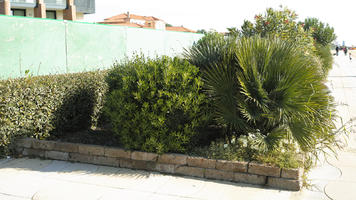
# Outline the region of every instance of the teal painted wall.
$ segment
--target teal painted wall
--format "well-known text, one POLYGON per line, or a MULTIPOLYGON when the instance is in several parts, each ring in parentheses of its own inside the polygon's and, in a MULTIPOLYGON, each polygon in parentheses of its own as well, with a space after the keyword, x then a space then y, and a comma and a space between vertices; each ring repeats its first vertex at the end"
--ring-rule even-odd
POLYGON ((142 53, 147 56, 153 57, 157 55, 164 55, 173 56, 180 55, 186 47, 187 48, 203 36, 200 34, 188 33, 146 29, 132 28, 120 26, 114 26, 56 20, 7 16, 0 15, 0 79, 13 78, 24 76, 27 69, 32 75, 41 75, 79 72, 110 68, 112 64, 116 61, 120 62, 136 53, 142 53))

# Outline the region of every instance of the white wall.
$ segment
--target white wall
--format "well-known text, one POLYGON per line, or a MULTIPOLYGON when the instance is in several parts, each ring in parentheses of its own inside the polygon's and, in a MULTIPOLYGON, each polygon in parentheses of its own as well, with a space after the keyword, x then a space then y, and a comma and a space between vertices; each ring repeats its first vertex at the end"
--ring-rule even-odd
POLYGON ((155 29, 164 30, 165 30, 165 23, 162 21, 156 21, 155 28, 155 29))

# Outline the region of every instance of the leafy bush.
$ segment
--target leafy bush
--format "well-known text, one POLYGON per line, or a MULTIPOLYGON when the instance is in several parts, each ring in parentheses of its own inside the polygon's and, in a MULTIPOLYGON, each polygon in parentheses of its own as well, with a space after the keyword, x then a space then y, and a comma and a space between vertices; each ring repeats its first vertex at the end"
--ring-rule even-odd
POLYGON ((270 37, 276 37, 290 42, 295 44, 301 48, 306 52, 313 52, 315 49, 313 45, 313 38, 311 32, 303 30, 303 26, 296 21, 298 16, 295 12, 290 10, 286 8, 279 10, 275 10, 271 8, 268 8, 265 14, 260 14, 256 15, 254 19, 254 23, 247 20, 245 20, 241 28, 242 36, 248 37, 258 35, 261 37, 269 38, 270 37))
MULTIPOLYGON (((202 69, 202 75, 207 94, 212 100, 215 110, 215 120, 226 129, 227 141, 231 143, 232 139, 250 133, 258 133, 265 136, 264 140, 268 149, 275 149, 283 139, 293 139, 304 152, 315 152, 318 145, 331 148, 336 143, 335 136, 331 134, 334 127, 333 121, 335 112, 333 101, 327 88, 324 84, 324 79, 319 60, 312 55, 308 56, 297 45, 277 38, 271 39, 256 37, 236 39, 226 39, 223 45, 210 46, 215 44, 212 39, 206 42, 198 43, 185 53, 189 61, 202 69), (205 58, 210 56, 212 51, 222 54, 212 58, 208 63, 202 62, 205 58)), ((220 38, 216 39, 221 43, 220 38)))
POLYGON ((306 19, 305 19, 304 23, 302 23, 304 30, 308 31, 312 31, 312 35, 316 42, 321 45, 324 46, 328 46, 336 39, 336 35, 334 33, 334 28, 330 27, 329 24, 325 24, 317 19, 318 18, 308 18, 306 19))
POLYGON ((322 69, 324 73, 325 77, 327 76, 329 71, 332 69, 333 65, 333 57, 331 52, 331 48, 329 45, 325 46, 324 46, 320 44, 316 44, 316 50, 315 54, 321 59, 322 69))
POLYGON ((234 140, 229 144, 225 143, 222 141, 212 142, 210 146, 201 148, 202 147, 197 147, 193 150, 191 154, 205 157, 213 159, 217 159, 238 161, 242 161, 264 163, 276 166, 283 168, 309 168, 308 163, 304 161, 303 154, 299 153, 296 147, 293 143, 288 143, 284 142, 280 144, 277 148, 268 151, 262 146, 263 144, 264 136, 260 134, 247 134, 249 135, 244 135, 234 140))
POLYGON ((0 145, 3 148, 7 146, 15 136, 28 136, 41 139, 47 137, 51 134, 59 135, 62 131, 75 131, 85 129, 91 126, 96 126, 103 106, 103 98, 107 89, 107 85, 104 80, 106 72, 90 72, 85 73, 32 77, 16 79, 12 79, 0 81, 0 104, 1 122, 5 124, 0 127, 0 134, 1 138, 0 145))
POLYGON ((173 58, 165 57, 153 59, 148 59, 138 56, 133 59, 123 64, 118 64, 111 70, 107 79, 109 84, 110 92, 108 96, 105 112, 112 123, 114 132, 118 135, 122 144, 126 148, 160 153, 167 152, 184 152, 191 139, 197 133, 198 128, 206 126, 209 115, 205 113, 207 104, 205 95, 201 93, 202 81, 198 75, 199 71, 195 66, 190 65, 187 61, 183 61, 177 58, 173 58))

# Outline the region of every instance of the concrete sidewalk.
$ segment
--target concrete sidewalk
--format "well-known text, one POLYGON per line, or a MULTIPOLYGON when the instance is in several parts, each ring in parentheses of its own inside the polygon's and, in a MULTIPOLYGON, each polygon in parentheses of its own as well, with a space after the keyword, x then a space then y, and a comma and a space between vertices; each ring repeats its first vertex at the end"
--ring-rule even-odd
MULTIPOLYGON (((356 142, 355 131, 346 139, 348 143, 344 150, 339 151, 339 160, 332 157, 321 158, 318 166, 312 170, 309 176, 311 180, 312 188, 297 192, 283 191, 259 187, 253 185, 239 184, 221 181, 216 181, 185 177, 172 176, 151 172, 133 170, 69 162, 23 158, 19 159, 8 159, 0 160, 0 199, 11 200, 30 199, 43 200, 47 199, 104 200, 116 199, 179 200, 187 199, 214 200, 242 199, 249 200, 288 200, 311 200, 330 199, 345 200, 356 199, 356 142)), ((329 76, 329 85, 337 103, 339 113, 345 122, 356 115, 356 60, 350 62, 348 56, 340 55, 335 58, 335 65, 329 76)))

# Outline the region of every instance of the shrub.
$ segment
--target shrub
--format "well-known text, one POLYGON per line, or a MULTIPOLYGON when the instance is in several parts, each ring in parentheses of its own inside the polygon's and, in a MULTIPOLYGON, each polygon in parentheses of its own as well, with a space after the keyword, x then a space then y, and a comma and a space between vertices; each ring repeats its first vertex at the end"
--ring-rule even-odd
POLYGON ((296 45, 301 48, 306 52, 312 52, 315 50, 313 38, 311 32, 304 30, 302 24, 300 24, 296 21, 298 16, 294 11, 285 8, 278 10, 268 8, 264 14, 260 14, 256 15, 254 19, 254 23, 247 20, 245 20, 241 28, 242 36, 248 37, 258 35, 265 38, 276 37, 290 42, 296 45))
POLYGON ((1 137, 0 146, 3 148, 7 146, 15 136, 28 136, 42 139, 47 137, 51 134, 58 135, 64 131, 75 131, 88 128, 97 124, 103 104, 103 98, 107 88, 104 79, 106 72, 89 72, 85 73, 46 76, 30 77, 0 81, 0 104, 1 122, 5 124, 0 127, 0 133, 1 137))
POLYGON ((333 65, 333 57, 331 52, 331 48, 329 45, 325 46, 324 46, 320 44, 316 44, 316 50, 315 54, 321 59, 322 69, 325 76, 326 78, 327 76, 329 71, 332 69, 333 65))
POLYGON ((110 90, 105 108, 105 112, 112 123, 114 132, 118 135, 122 144, 126 148, 160 153, 167 152, 184 152, 191 139, 197 132, 199 127, 204 127, 208 119, 208 115, 205 113, 206 101, 205 95, 201 93, 202 81, 198 75, 199 71, 196 67, 191 65, 187 62, 176 58, 165 57, 153 59, 148 59, 138 56, 133 59, 123 64, 118 64, 110 72, 107 79, 110 90))
POLYGON ((336 35, 334 33, 334 28, 330 27, 329 24, 325 24, 322 22, 321 22, 316 18, 308 18, 304 20, 303 26, 304 30, 308 31, 312 31, 312 35, 316 42, 321 45, 324 46, 328 46, 336 39, 336 35))
POLYGON ((253 161, 261 163, 265 163, 269 164, 283 168, 309 168, 308 163, 304 161, 304 157, 300 152, 299 154, 296 146, 292 143, 288 143, 284 142, 279 145, 278 148, 268 151, 260 145, 263 143, 264 136, 257 134, 247 134, 249 135, 244 135, 232 141, 232 143, 228 144, 221 141, 212 142, 209 147, 197 147, 193 150, 191 154, 194 155, 206 157, 212 159, 217 159, 239 161, 245 161, 249 162, 253 161))
POLYGON ((312 55, 308 56, 296 45, 277 38, 270 39, 255 37, 232 40, 226 39, 225 45, 210 47, 211 42, 203 44, 199 42, 186 52, 186 56, 189 61, 202 69, 202 75, 207 94, 212 100, 215 110, 215 119, 220 125, 225 127, 228 142, 232 143, 232 139, 250 133, 258 133, 265 136, 264 140, 268 149, 273 149, 278 146, 280 141, 287 139, 291 139, 296 142, 303 151, 316 153, 318 145, 330 148, 336 143, 335 135, 331 134, 334 127, 333 120, 335 116, 335 111, 332 97, 324 83, 324 79, 319 60, 312 55), (214 52, 221 52, 224 58, 220 56, 209 58, 212 62, 203 66, 198 66, 213 48, 222 48, 214 52))

